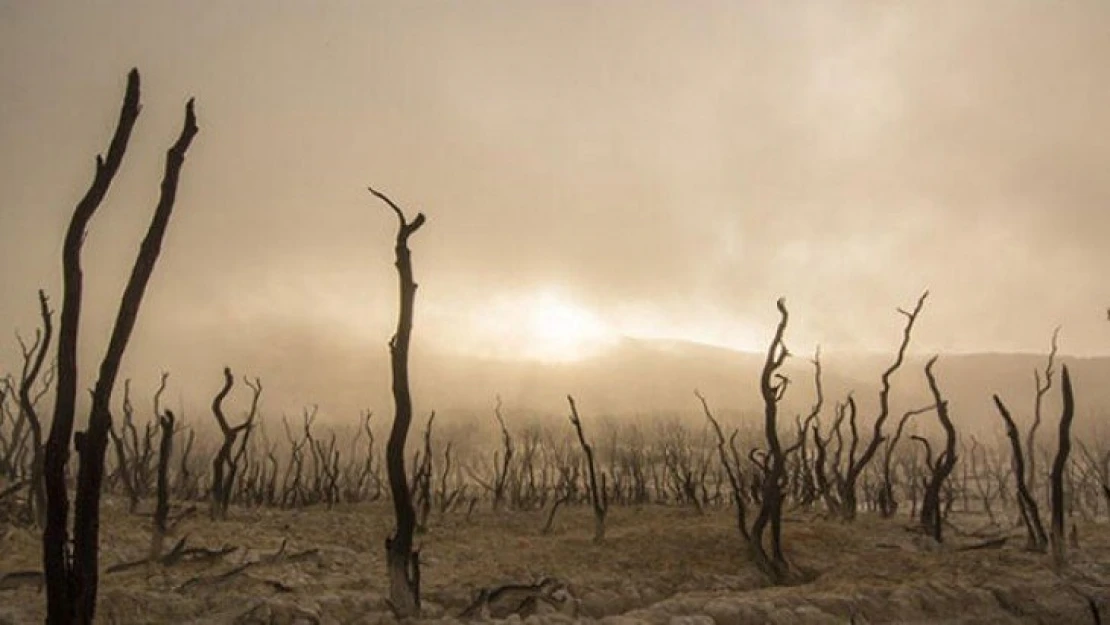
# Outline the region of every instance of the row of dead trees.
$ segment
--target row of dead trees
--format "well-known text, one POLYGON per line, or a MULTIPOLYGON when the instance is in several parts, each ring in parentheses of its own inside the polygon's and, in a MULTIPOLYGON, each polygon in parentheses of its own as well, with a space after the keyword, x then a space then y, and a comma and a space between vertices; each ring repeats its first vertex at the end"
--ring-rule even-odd
MULTIPOLYGON (((282 418, 277 428, 259 415, 257 393, 243 399, 242 416, 219 424, 227 394, 220 386, 211 416, 193 424, 177 415, 165 475, 170 499, 189 505, 208 503, 212 518, 222 518, 230 505, 294 508, 386 499, 382 458, 368 411, 357 428, 340 429, 317 426, 315 409, 306 409, 299 419, 282 418)), ((591 504, 589 469, 574 426, 561 432, 532 424, 515 436, 500 407, 495 408, 499 447, 483 460, 479 450, 460 451, 448 440, 440 444, 430 423, 410 459, 410 487, 422 528, 432 512, 471 511, 477 506, 517 510, 540 510, 562 499, 562 505, 591 504)), ((719 462, 714 444, 715 432, 670 423, 645 434, 642 428, 602 421, 589 426, 600 500, 617 506, 654 504, 688 506, 698 510, 732 505, 737 496, 727 472, 737 466, 741 500, 751 505, 761 500, 761 451, 748 458, 754 439, 750 430, 731 430, 728 469, 719 462)), ((932 445, 944 443, 913 436, 912 417, 934 411, 933 407, 906 412, 860 480, 859 508, 892 517, 903 505, 911 517, 917 516, 933 460, 932 445)), ((137 417, 127 381, 119 415, 109 431, 112 454, 106 462, 105 491, 125 497, 134 512, 143 502, 152 505, 159 471, 162 420, 168 413, 158 405, 168 376, 162 376, 147 420, 137 417)), ((834 413, 842 433, 820 431, 800 440, 791 432, 783 495, 790 508, 836 513, 827 504, 852 453, 851 403, 845 402, 834 413)), ((971 437, 958 441, 956 455, 962 460, 941 487, 942 510, 979 511, 1002 521, 1019 503, 1009 451, 971 437)), ((1086 520, 1101 515, 1108 505, 1102 485, 1109 453, 1092 450, 1081 440, 1064 473, 1069 512, 1086 520)), ((4 468, 10 484, 30 485, 33 453, 25 423, 21 432, 26 444, 11 451, 13 469, 4 468)), ((1052 459, 1042 447, 1034 496, 1048 503, 1052 459)), ((6 446, 20 421, 14 401, 0 408, 0 445, 6 446)), ((25 488, 12 494, 20 500, 25 523, 35 500, 25 488)))
MULTIPOLYGON (((299 419, 282 418, 277 429, 258 414, 258 391, 243 399, 242 417, 220 421, 227 377, 216 394, 212 416, 193 424, 177 415, 165 475, 170 498, 185 505, 208 503, 212 518, 222 518, 231 504, 291 508, 386 499, 384 468, 368 411, 357 428, 340 429, 317 426, 315 409, 306 409, 299 419)), ((410 488, 422 528, 431 513, 471 512, 478 506, 517 510, 540 510, 562 499, 562 506, 592 503, 586 456, 573 426, 561 432, 533 424, 514 434, 499 405, 494 412, 500 446, 483 460, 479 450, 460 451, 448 440, 440 444, 429 422, 409 462, 410 488)), ((674 422, 645 433, 642 428, 602 421, 590 426, 600 501, 620 506, 656 504, 688 506, 698 510, 732 505, 737 496, 727 472, 737 466, 741 500, 751 506, 761 499, 762 451, 748 457, 755 441, 752 431, 732 428, 728 470, 718 461, 714 429, 700 430, 674 422)), ((933 461, 932 444, 944 444, 912 435, 912 418, 935 410, 930 406, 905 413, 859 481, 859 508, 892 517, 903 506, 916 518, 933 461)), ((783 493, 789 508, 838 512, 827 505, 853 452, 852 403, 845 402, 833 412, 841 431, 814 432, 818 404, 808 416, 810 436, 803 439, 790 432, 783 493)), ((147 420, 137 417, 127 381, 119 415, 109 431, 113 453, 106 462, 105 491, 125 497, 134 512, 144 502, 152 505, 158 475, 161 421, 168 414, 158 404, 168 376, 161 377, 147 420)), ((972 436, 958 441, 956 455, 962 459, 941 488, 942 510, 979 511, 1002 521, 1019 503, 1008 449, 982 443, 972 436)), ((1089 520, 1108 507, 1102 480, 1110 453, 1092 452, 1082 440, 1064 473, 1069 513, 1089 520)), ((30 485, 33 449, 28 443, 12 451, 14 470, 5 469, 10 483, 30 485)), ((1042 447, 1034 494, 1048 505, 1052 459, 1042 447)), ((0 445, 10 438, 19 422, 15 403, 0 408, 0 445)), ((29 489, 13 493, 28 511, 34 504, 29 489)), ((805 431, 805 422, 799 419, 796 431, 805 431)), ((258 381, 245 380, 247 386, 257 387, 258 381)))

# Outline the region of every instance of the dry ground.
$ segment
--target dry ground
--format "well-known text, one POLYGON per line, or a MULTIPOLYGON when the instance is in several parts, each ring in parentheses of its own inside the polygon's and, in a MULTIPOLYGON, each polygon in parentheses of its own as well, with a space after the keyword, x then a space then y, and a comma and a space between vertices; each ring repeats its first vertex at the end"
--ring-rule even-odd
MULTIPOLYGON (((417 539, 422 546, 424 598, 429 619, 454 619, 481 588, 507 582, 530 582, 545 574, 565 581, 574 600, 563 612, 531 617, 531 622, 603 621, 621 623, 1095 623, 1089 599, 1110 619, 1110 524, 1079 524, 1081 547, 1065 571, 1054 573, 1046 556, 1023 552, 1021 532, 1015 529, 1003 548, 956 551, 981 539, 949 531, 950 544, 938 549, 906 529, 906 518, 885 521, 864 516, 852 526, 807 515, 792 517, 786 526, 787 547, 795 563, 818 574, 812 583, 788 588, 767 588, 746 558, 728 509, 699 515, 692 510, 660 507, 612 509, 605 543, 592 543, 592 516, 587 506, 560 510, 553 534, 539 535, 545 513, 475 511, 469 521, 462 514, 434 515, 430 531, 417 539)), ((188 536, 187 547, 236 547, 225 556, 169 566, 144 566, 101 576, 100 623, 372 623, 393 621, 384 600, 384 539, 393 525, 388 504, 291 511, 233 509, 231 520, 215 524, 202 516, 183 521, 175 536, 188 536), (267 561, 287 541, 284 560, 267 561), (248 563, 254 563, 227 578, 218 577, 248 563)), ((127 514, 118 501, 105 501, 102 567, 143 557, 149 542, 149 519, 127 514)), ((45 597, 36 582, 0 578, 0 624, 42 622, 45 597)), ((39 569, 39 537, 24 528, 0 528, 0 574, 39 569)), ((954 515, 953 522, 969 532, 977 520, 954 515)))

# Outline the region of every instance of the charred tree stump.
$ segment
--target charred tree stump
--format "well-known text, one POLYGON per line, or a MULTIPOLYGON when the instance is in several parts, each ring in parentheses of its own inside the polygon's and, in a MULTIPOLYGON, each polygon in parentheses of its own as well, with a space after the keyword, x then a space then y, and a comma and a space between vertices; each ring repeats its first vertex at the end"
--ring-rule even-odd
POLYGON ((391 360, 392 390, 395 407, 394 419, 387 444, 386 463, 397 526, 394 535, 386 539, 387 571, 390 581, 390 602, 398 617, 410 617, 420 615, 420 579, 419 552, 413 551, 413 536, 416 524, 416 516, 406 475, 404 452, 413 410, 409 384, 408 355, 412 331, 414 304, 417 285, 414 280, 412 263, 408 240, 425 222, 425 215, 419 212, 411 222, 406 218, 402 209, 383 193, 371 188, 371 193, 390 207, 397 216, 398 224, 395 245, 395 266, 398 274, 400 298, 397 329, 389 344, 391 360))

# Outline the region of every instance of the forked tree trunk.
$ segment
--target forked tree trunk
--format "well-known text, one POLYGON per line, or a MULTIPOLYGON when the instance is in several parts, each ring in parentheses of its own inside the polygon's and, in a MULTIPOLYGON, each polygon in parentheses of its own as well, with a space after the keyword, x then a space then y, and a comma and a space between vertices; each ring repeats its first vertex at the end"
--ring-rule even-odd
POLYGON ((921 520, 923 529, 939 543, 942 542, 943 515, 940 503, 940 492, 942 487, 954 468, 957 459, 956 452, 956 433, 948 412, 948 403, 942 396, 932 370, 937 358, 935 356, 926 364, 925 371, 930 389, 934 399, 937 415, 946 434, 944 451, 938 456, 927 484, 922 507, 921 520))
POLYGON ((110 403, 121 362, 135 324, 146 287, 153 272, 174 205, 180 171, 189 145, 197 131, 192 99, 187 103, 184 127, 177 141, 168 151, 159 201, 126 285, 93 392, 88 429, 73 438, 79 457, 73 528, 73 552, 67 553, 68 498, 65 485, 68 448, 73 428, 77 376, 76 351, 82 287, 80 252, 88 223, 104 197, 121 162, 130 133, 139 111, 139 76, 137 70, 131 71, 119 124, 106 160, 98 157, 95 181, 73 215, 63 248, 63 299, 58 352, 58 385, 55 414, 46 451, 47 525, 43 535, 48 624, 92 624, 95 615, 98 573, 99 504, 105 454, 111 422, 110 403))
POLYGON ((778 404, 786 391, 789 381, 778 372, 789 355, 783 339, 788 320, 788 313, 783 298, 776 303, 781 318, 769 348, 761 375, 760 385, 764 406, 764 431, 768 447, 767 456, 762 474, 760 508, 753 522, 751 532, 750 551, 758 567, 776 584, 791 582, 798 576, 786 560, 782 545, 782 508, 783 496, 782 487, 785 475, 786 457, 779 438, 777 427, 778 404), (765 541, 765 532, 770 528, 770 541, 765 541))
POLYGON ((69 500, 66 483, 66 470, 73 433, 76 406, 78 325, 80 316, 83 281, 81 265, 81 249, 89 222, 103 200, 122 162, 132 130, 139 114, 139 73, 133 69, 128 78, 128 83, 118 123, 106 157, 97 156, 94 180, 75 210, 66 234, 63 247, 63 294, 58 337, 57 374, 54 414, 44 456, 44 478, 47 501, 46 523, 43 534, 43 557, 47 602, 47 624, 62 625, 76 621, 76 585, 68 530, 69 500))
POLYGON ((412 330, 414 303, 417 286, 414 280, 408 239, 425 223, 425 217, 421 212, 410 222, 399 207, 385 195, 371 188, 372 194, 390 206, 397 216, 399 224, 395 246, 395 266, 398 274, 400 302, 397 329, 389 344, 391 358, 392 384, 395 412, 386 453, 387 470, 397 525, 394 535, 386 539, 387 571, 390 582, 390 603, 399 618, 418 616, 420 611, 420 580, 419 553, 412 550, 416 519, 406 474, 404 452, 412 417, 412 403, 409 384, 408 354, 412 330))
MULTIPOLYGON (((854 451, 850 453, 846 469, 839 484, 840 496, 839 511, 844 521, 851 521, 855 519, 858 506, 857 491, 857 482, 885 439, 883 427, 889 415, 890 405, 891 379, 904 362, 906 351, 911 338, 913 328, 928 295, 928 290, 920 296, 913 311, 898 310, 907 319, 902 338, 894 363, 884 371, 881 377, 881 387, 879 395, 879 412, 874 421, 872 437, 857 460, 854 451)), ((854 427, 856 413, 852 403, 851 423, 854 427)), ((853 447, 859 439, 853 430, 853 447)))

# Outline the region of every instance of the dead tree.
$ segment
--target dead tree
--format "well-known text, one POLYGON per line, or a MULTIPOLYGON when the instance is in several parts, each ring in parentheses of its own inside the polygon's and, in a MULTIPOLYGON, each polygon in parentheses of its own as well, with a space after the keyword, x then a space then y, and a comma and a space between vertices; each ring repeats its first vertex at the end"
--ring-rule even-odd
POLYGON ((890 517, 897 513, 898 502, 894 495, 893 481, 891 475, 895 449, 902 436, 905 426, 911 417, 933 410, 935 406, 923 407, 905 412, 899 422, 894 434, 886 445, 883 464, 883 483, 879 498, 880 514, 884 517, 890 517))
POLYGON ((234 427, 230 425, 223 411, 223 402, 232 389, 234 378, 229 367, 223 369, 224 383, 212 401, 211 410, 220 428, 223 438, 220 448, 212 462, 212 481, 210 487, 211 510, 210 515, 213 520, 226 519, 236 474, 239 466, 239 462, 256 415, 262 388, 260 380, 256 379, 253 383, 245 377, 244 381, 252 391, 252 397, 250 410, 244 422, 234 427), (235 443, 241 433, 244 435, 240 442, 240 452, 234 456, 232 454, 235 443))
MULTIPOLYGON (((702 404, 703 410, 715 433, 717 441, 718 458, 727 475, 733 494, 734 503, 736 507, 737 523, 738 529, 746 544, 750 546, 752 538, 747 523, 747 507, 743 484, 743 475, 738 453, 734 445, 730 449, 726 448, 726 441, 719 423, 713 416, 706 399, 699 391, 695 390, 695 395, 702 404)), ((735 440, 738 430, 734 430, 731 440, 735 440)))
POLYGON ((502 451, 500 455, 500 463, 496 452, 494 459, 494 476, 492 482, 493 510, 499 510, 504 498, 506 484, 514 452, 513 441, 501 413, 502 400, 499 395, 493 412, 500 428, 502 440, 502 451))
POLYGON ((600 488, 597 477, 595 466, 595 459, 593 449, 587 441, 584 434, 580 418, 578 414, 575 402, 572 396, 568 394, 567 398, 571 411, 570 420, 576 431, 578 439, 586 458, 589 483, 589 494, 595 517, 595 526, 594 543, 603 541, 605 533, 605 520, 608 510, 608 501, 605 486, 605 478, 603 473, 600 488))
POLYGON ((1062 369, 1061 381, 1062 389, 1062 413, 1059 426, 1059 438, 1057 451, 1050 476, 1051 490, 1051 517, 1050 540, 1054 562, 1058 567, 1066 564, 1066 538, 1064 524, 1065 501, 1064 484, 1064 476, 1071 447, 1070 429, 1074 416, 1074 400, 1072 386, 1068 369, 1066 365, 1062 369))
MULTIPOLYGON (((798 428, 798 440, 786 452, 788 456, 796 450, 800 451, 799 467, 796 473, 801 475, 802 483, 802 491, 798 504, 809 507, 821 495, 820 480, 817 474, 816 459, 811 464, 807 450, 808 432, 812 429, 816 434, 819 430, 818 418, 824 405, 824 395, 822 381, 822 367, 820 357, 820 346, 817 346, 811 362, 814 366, 814 376, 815 400, 808 415, 798 428)), ((821 456, 823 452, 817 449, 814 456, 821 456)))
POLYGON ((940 500, 941 489, 954 467, 957 459, 956 450, 957 439, 955 429, 948 413, 948 403, 942 396, 932 369, 937 359, 936 355, 925 365, 925 372, 934 401, 937 415, 946 435, 945 448, 931 465, 932 470, 925 490, 921 512, 922 529, 939 543, 942 542, 943 515, 940 500))
POLYGON ((1027 479, 1029 491, 1035 494, 1037 486, 1036 482, 1037 478, 1036 469, 1036 435, 1042 420, 1042 414, 1043 400, 1052 387, 1053 379, 1055 371, 1054 366, 1058 348, 1058 338, 1060 330, 1059 326, 1054 329, 1052 337, 1050 350, 1042 377, 1039 369, 1034 369, 1035 394, 1034 407, 1034 419, 1027 434, 1026 443, 1026 451, 1028 455, 1028 474, 1027 479))
POLYGON ((149 465, 154 456, 153 440, 157 432, 148 422, 146 427, 142 445, 140 445, 138 431, 134 424, 134 409, 131 400, 130 384, 131 379, 124 380, 123 421, 117 433, 114 422, 108 431, 116 453, 117 463, 116 474, 123 485, 129 500, 129 510, 135 512, 141 499, 147 492, 150 472, 149 465))
POLYGON ((432 482, 434 474, 432 436, 433 425, 436 414, 433 410, 429 416, 424 433, 424 450, 422 455, 418 455, 418 460, 414 464, 414 474, 413 483, 410 489, 414 499, 414 508, 418 505, 417 512, 416 533, 426 533, 432 505, 432 482))
POLYGON ((188 148, 197 131, 192 99, 186 105, 185 123, 179 138, 168 151, 160 198, 124 291, 92 396, 92 404, 87 431, 77 433, 74 442, 79 455, 72 552, 68 552, 68 495, 66 487, 66 468, 73 431, 77 379, 77 343, 82 291, 81 248, 89 222, 100 205, 122 161, 132 129, 139 113, 139 73, 131 70, 120 118, 106 158, 97 157, 94 181, 74 212, 63 244, 63 293, 58 350, 58 379, 55 412, 45 454, 45 476, 47 496, 47 521, 43 536, 43 554, 47 591, 47 624, 93 623, 98 583, 99 502, 109 427, 111 398, 125 350, 135 324, 146 287, 153 272, 174 205, 180 172, 188 148))
POLYGON ((168 523, 169 509, 169 465, 172 454, 175 417, 172 411, 167 410, 164 415, 158 416, 161 436, 160 440, 157 471, 156 496, 156 502, 153 520, 153 531, 150 552, 150 557, 153 561, 161 555, 164 538, 169 529, 168 523))
POLYGON ((786 560, 782 546, 782 510, 786 457, 779 438, 777 425, 778 405, 784 396, 790 380, 778 372, 790 354, 784 343, 784 334, 789 318, 784 299, 780 298, 776 304, 780 317, 774 336, 768 349, 760 379, 760 390, 764 405, 764 432, 767 444, 766 459, 763 463, 760 508, 753 522, 751 533, 751 552, 758 567, 776 584, 789 582, 798 576, 786 560), (765 538, 765 532, 770 528, 769 543, 765 538))
MULTIPOLYGON (((898 310, 907 320, 903 332, 903 337, 894 361, 881 375, 881 389, 879 395, 879 411, 875 419, 871 439, 857 460, 851 453, 844 475, 839 481, 839 511, 844 520, 850 521, 854 519, 857 511, 857 482, 885 439, 883 427, 889 415, 889 397, 891 390, 891 379, 904 362, 905 353, 909 343, 913 327, 928 295, 928 290, 920 296, 913 311, 898 310)), ((855 410, 852 402, 851 425, 855 427, 855 410)), ((853 437, 853 449, 856 442, 853 437)))
MULTIPOLYGON (((44 291, 38 290, 40 313, 43 326, 41 331, 37 331, 34 343, 28 348, 20 341, 23 358, 23 369, 21 374, 18 394, 21 417, 26 420, 30 430, 32 454, 30 476, 30 494, 27 500, 29 516, 40 527, 44 527, 46 520, 46 493, 43 479, 44 453, 42 426, 36 407, 38 401, 47 390, 50 379, 49 372, 45 378, 46 384, 38 395, 32 397, 32 389, 41 372, 53 333, 52 314, 44 291)), ((18 431, 13 434, 13 445, 20 435, 18 431)))
POLYGON ((1027 550, 1044 552, 1049 542, 1040 516, 1038 506, 1027 485, 1024 461, 1019 434, 1016 426, 1008 410, 999 396, 995 393, 993 400, 1005 424, 1006 433, 1011 445, 1018 502, 1022 519, 1027 531, 1027 550))
POLYGON ((409 383, 408 356, 412 330, 416 289, 408 240, 426 222, 424 214, 420 213, 411 221, 407 220, 401 208, 383 193, 369 187, 370 192, 393 210, 398 220, 398 227, 395 244, 395 266, 398 274, 400 298, 397 329, 389 344, 391 358, 392 390, 395 407, 394 419, 387 445, 387 470, 397 526, 394 535, 386 539, 387 569, 390 580, 390 600, 393 609, 399 618, 418 616, 420 611, 420 577, 419 552, 413 550, 413 536, 416 524, 415 512, 406 475, 404 452, 412 417, 412 402, 409 383))

